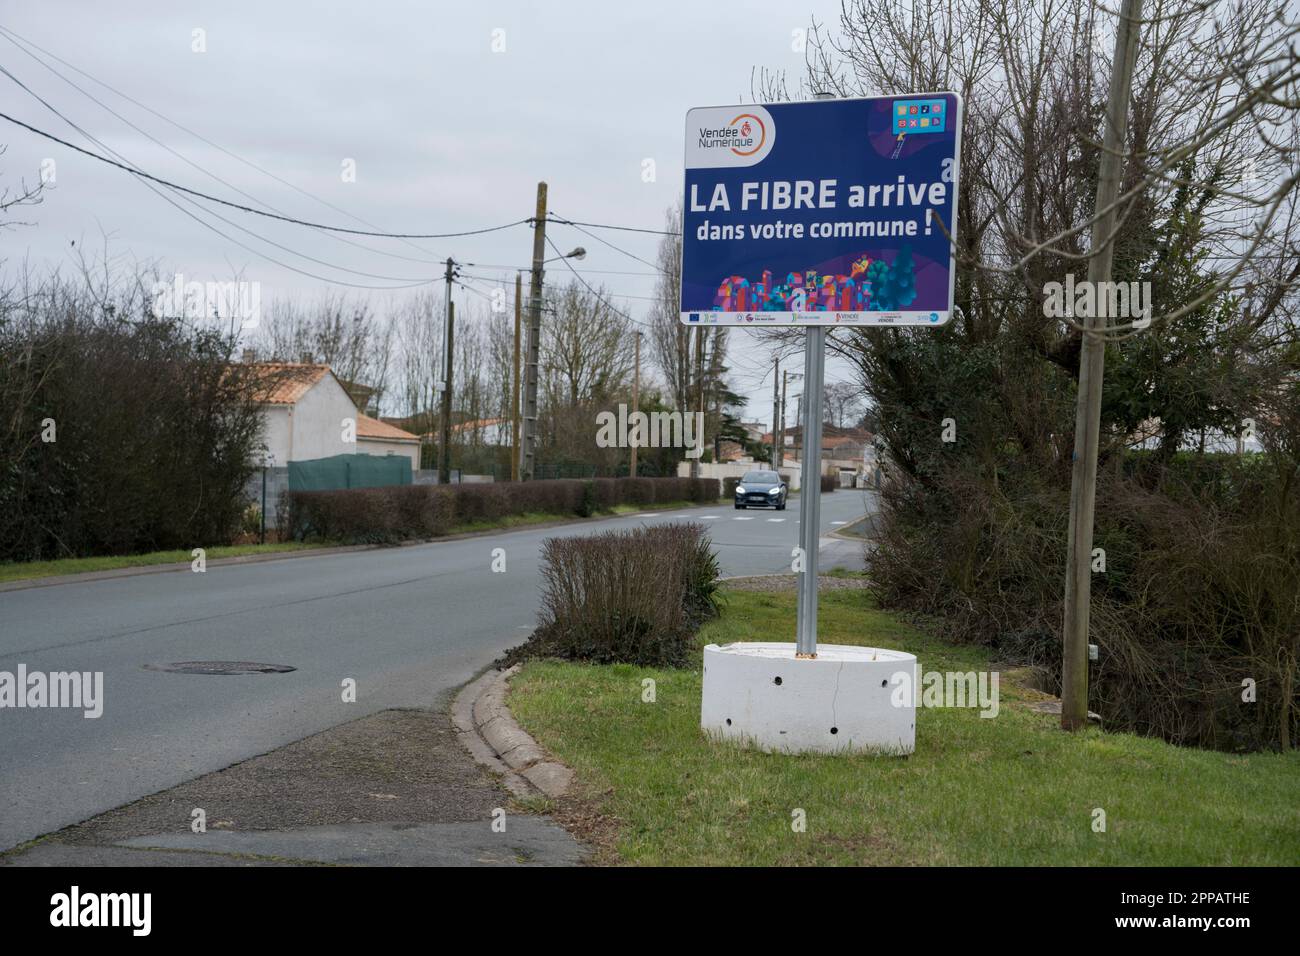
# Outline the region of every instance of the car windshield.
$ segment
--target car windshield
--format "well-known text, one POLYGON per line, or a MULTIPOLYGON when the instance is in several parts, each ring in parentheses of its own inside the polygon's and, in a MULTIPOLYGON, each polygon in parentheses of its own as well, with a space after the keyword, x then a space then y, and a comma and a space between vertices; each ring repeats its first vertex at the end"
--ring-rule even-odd
POLYGON ((778 477, 776 473, 768 471, 756 471, 745 474, 741 483, 772 484, 778 482, 778 477))

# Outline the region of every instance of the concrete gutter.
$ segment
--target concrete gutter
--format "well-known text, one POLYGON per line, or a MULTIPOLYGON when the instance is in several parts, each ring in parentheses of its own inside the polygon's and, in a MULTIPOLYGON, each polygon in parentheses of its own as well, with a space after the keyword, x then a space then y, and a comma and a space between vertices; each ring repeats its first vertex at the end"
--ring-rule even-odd
POLYGON ((452 704, 451 717, 459 738, 476 762, 502 778, 502 784, 518 797, 530 797, 538 792, 552 799, 562 797, 572 783, 573 771, 550 757, 514 719, 505 701, 509 679, 520 670, 517 665, 504 671, 489 670, 460 690, 452 704))

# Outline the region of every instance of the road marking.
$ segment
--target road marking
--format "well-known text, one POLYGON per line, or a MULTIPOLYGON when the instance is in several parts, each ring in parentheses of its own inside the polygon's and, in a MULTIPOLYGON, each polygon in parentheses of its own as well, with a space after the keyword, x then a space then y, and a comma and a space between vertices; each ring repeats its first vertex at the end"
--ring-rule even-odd
POLYGON ((635 517, 640 518, 649 518, 659 516, 655 513, 645 513, 641 514, 635 515, 635 517))
POLYGON ((734 516, 733 520, 741 521, 745 521, 754 520, 752 516, 734 516))
POLYGON ((843 525, 848 523, 844 521, 840 521, 836 520, 838 521, 832 521, 831 524, 834 525, 843 525))
POLYGON ((783 522, 787 519, 784 518, 770 518, 765 520, 769 521, 767 522, 772 522, 776 523, 783 522))
POLYGON ((702 520, 709 520, 716 519, 720 517, 719 515, 703 515, 698 517, 702 520))

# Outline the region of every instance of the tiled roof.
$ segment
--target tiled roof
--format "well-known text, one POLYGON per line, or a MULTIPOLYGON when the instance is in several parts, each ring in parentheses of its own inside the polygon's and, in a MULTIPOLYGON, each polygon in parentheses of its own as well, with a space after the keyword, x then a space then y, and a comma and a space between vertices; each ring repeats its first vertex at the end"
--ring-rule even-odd
POLYGON ((257 397, 259 402, 275 405, 293 405, 311 388, 330 373, 330 366, 322 364, 312 364, 264 362, 244 366, 253 371, 255 380, 263 384, 257 397))
POLYGON ((418 442, 420 437, 391 424, 359 413, 357 419, 356 434, 358 439, 363 439, 418 442))

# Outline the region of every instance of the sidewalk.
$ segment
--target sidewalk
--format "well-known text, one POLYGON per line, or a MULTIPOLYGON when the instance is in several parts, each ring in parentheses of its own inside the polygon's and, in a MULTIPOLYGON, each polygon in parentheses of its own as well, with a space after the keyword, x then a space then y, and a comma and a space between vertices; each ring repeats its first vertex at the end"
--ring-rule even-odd
POLYGON ((548 816, 532 815, 466 753, 446 713, 428 710, 391 710, 360 719, 129 804, 1 855, 0 866, 577 865, 585 857, 585 849, 548 816), (189 827, 196 807, 206 812, 207 833, 193 833, 189 827), (493 821, 504 813, 505 832, 494 832, 493 821))

